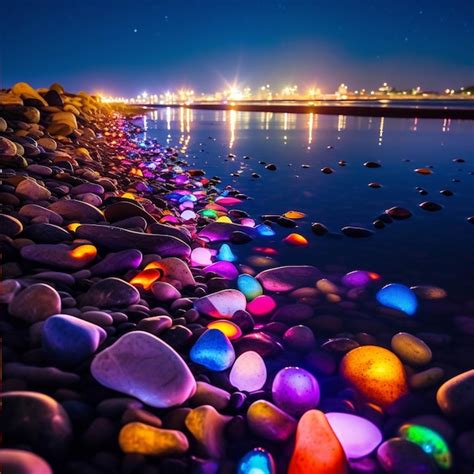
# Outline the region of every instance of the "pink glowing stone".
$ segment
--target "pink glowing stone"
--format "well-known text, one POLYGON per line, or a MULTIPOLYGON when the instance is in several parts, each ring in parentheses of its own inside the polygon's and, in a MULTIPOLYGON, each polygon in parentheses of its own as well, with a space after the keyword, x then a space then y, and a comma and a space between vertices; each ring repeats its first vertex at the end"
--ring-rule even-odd
POLYGON ((347 458, 352 459, 360 458, 368 455, 375 450, 382 441, 382 435, 379 429, 372 423, 366 419, 355 415, 344 413, 330 412, 332 413, 326 413, 326 417, 331 427, 342 446, 347 458))
POLYGON ((196 218, 196 213, 193 211, 188 209, 181 213, 181 218, 186 221, 189 220, 191 220, 196 218))
POLYGON ((267 295, 262 295, 257 297, 247 304, 247 310, 254 316, 264 316, 269 314, 275 310, 277 306, 275 300, 271 297, 267 295))
POLYGON ((191 264, 194 266, 200 266, 204 267, 212 264, 211 258, 213 253, 207 248, 202 247, 194 248, 191 254, 191 264))
POLYGON ((255 221, 253 219, 249 218, 243 218, 240 222, 240 224, 245 226, 248 227, 255 227, 255 221))
POLYGON ((231 206, 239 204, 242 202, 241 200, 233 197, 219 197, 221 198, 217 198, 215 202, 219 205, 222 206, 231 206))

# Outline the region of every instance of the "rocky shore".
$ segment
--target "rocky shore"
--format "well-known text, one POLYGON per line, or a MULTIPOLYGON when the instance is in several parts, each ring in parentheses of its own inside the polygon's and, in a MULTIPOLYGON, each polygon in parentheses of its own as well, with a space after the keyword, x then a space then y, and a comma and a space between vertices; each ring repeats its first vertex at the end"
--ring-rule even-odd
MULTIPOLYGON (((275 220, 258 220, 239 208, 247 197, 215 177, 206 177, 205 170, 191 168, 177 150, 143 138, 142 131, 129 110, 115 111, 87 93, 69 94, 58 84, 37 91, 24 82, 0 92, 0 126, 2 279, 0 293, 3 363, 1 468, 5 474, 197 473, 288 474, 403 473, 474 472, 474 303, 459 309, 442 288, 389 282, 367 269, 341 273, 311 266, 287 266, 263 270, 239 262, 234 255, 236 246, 256 245, 267 254, 275 220)), ((298 212, 294 211, 278 218, 297 224, 298 212)))

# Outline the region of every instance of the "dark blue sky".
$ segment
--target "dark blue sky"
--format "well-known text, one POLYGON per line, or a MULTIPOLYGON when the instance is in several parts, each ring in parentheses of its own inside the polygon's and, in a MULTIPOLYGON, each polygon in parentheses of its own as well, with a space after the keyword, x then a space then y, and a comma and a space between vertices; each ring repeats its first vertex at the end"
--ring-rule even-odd
POLYGON ((188 85, 200 91, 213 91, 238 77, 241 83, 256 87, 268 82, 276 88, 294 82, 304 85, 318 84, 325 91, 333 91, 340 82, 347 82, 351 88, 373 88, 386 80, 398 87, 421 86, 426 90, 474 84, 474 0, 380 0, 376 1, 314 0, 187 0, 183 1, 141 0, 14 0, 3 4, 0 25, 1 69, 0 85, 7 87, 18 81, 27 81, 38 87, 59 81, 71 90, 101 91, 113 94, 136 94, 145 90, 156 92, 188 85))

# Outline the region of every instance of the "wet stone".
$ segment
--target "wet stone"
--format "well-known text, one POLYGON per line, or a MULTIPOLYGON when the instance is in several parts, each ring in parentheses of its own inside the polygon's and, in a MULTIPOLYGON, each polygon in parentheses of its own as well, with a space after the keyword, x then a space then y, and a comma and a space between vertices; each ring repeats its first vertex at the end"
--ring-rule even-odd
POLYGON ((99 281, 93 285, 83 297, 82 300, 82 305, 89 305, 101 308, 128 306, 137 303, 140 299, 140 295, 137 289, 121 279, 114 277, 110 277, 99 281))

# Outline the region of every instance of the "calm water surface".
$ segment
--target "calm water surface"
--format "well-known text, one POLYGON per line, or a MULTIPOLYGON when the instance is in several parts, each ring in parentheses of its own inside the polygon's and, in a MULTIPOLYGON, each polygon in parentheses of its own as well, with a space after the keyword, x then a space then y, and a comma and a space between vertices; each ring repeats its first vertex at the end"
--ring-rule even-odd
MULTIPOLYGON (((322 268, 343 270, 366 269, 380 273, 386 279, 411 285, 422 284, 441 285, 457 298, 472 297, 474 258, 474 225, 468 223, 466 217, 474 215, 474 121, 395 119, 225 111, 204 111, 167 108, 152 112, 144 119, 147 138, 157 138, 160 142, 181 149, 192 167, 205 169, 208 177, 221 176, 223 185, 231 184, 252 198, 239 206, 256 218, 263 214, 280 214, 292 209, 308 214, 295 231, 278 227, 276 236, 265 243, 279 251, 268 264, 313 264, 322 268), (340 228, 349 224, 372 228, 372 221, 381 213, 392 206, 404 206, 413 212, 412 218, 390 224, 368 239, 351 239, 340 235, 340 228), (290 247, 280 241, 292 231, 306 235, 311 244, 304 248, 290 247), (310 225, 317 220, 330 228, 331 235, 323 237, 313 236, 310 225), (421 210, 418 205, 426 199, 444 205, 443 211, 431 213, 421 210), (426 176, 415 173, 414 168, 433 166, 433 174, 426 176), (367 161, 380 161, 382 168, 368 169, 362 165, 367 161), (267 171, 259 161, 276 164, 278 171, 267 171), (335 170, 331 175, 322 174, 320 169, 328 165, 335 170), (454 194, 451 198, 439 194, 442 189, 450 189, 454 194), (381 189, 368 188, 368 182, 381 182, 381 189), (421 196, 416 190, 417 185, 427 190, 429 195, 421 196), (466 163, 454 163, 452 158, 463 157, 466 163), (340 159, 348 162, 344 168, 337 165, 340 159), (261 179, 251 178, 253 172, 260 173, 261 179)), ((245 262, 254 252, 251 245, 235 246, 240 262, 245 262)))

